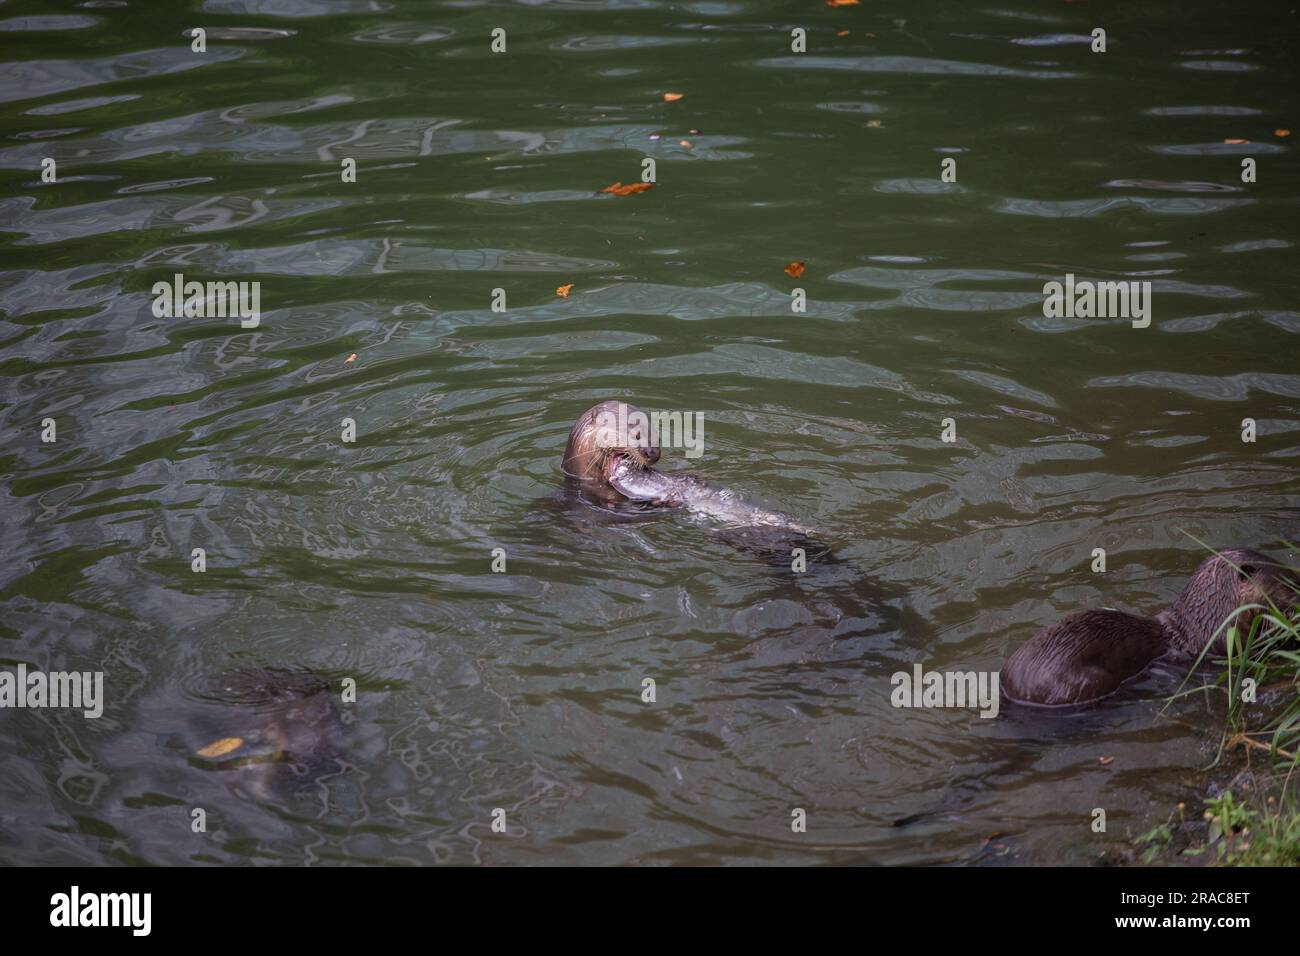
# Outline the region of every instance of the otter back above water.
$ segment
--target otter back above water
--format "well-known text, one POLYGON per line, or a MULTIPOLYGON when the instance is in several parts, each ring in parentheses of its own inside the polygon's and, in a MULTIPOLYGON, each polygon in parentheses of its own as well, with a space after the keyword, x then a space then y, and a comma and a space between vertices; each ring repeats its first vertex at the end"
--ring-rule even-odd
POLYGON ((1019 702, 1055 706, 1087 703, 1113 694, 1124 683, 1137 677, 1154 659, 1167 656, 1187 663, 1227 652, 1229 630, 1234 627, 1245 639, 1255 618, 1272 611, 1288 614, 1300 597, 1300 576, 1264 553, 1247 549, 1227 549, 1200 562, 1171 606, 1150 618, 1105 609, 1080 610, 1038 631, 1009 658, 1001 672, 1006 695, 1019 702))

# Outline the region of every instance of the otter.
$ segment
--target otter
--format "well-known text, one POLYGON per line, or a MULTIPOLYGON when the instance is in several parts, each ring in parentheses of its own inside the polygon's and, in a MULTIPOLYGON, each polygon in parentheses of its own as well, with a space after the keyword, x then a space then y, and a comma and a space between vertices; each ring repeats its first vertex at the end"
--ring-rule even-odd
POLYGON ((1300 579, 1266 555, 1252 550, 1231 549, 1207 559, 1196 570, 1173 605, 1150 619, 1112 610, 1087 610, 1073 614, 1039 631, 1007 660, 1001 671, 1001 687, 1006 696, 1015 702, 1054 706, 1080 704, 1106 697, 1161 656, 1197 660, 1203 653, 1226 654, 1228 627, 1219 628, 1237 608, 1247 608, 1232 619, 1240 635, 1247 633, 1261 610, 1252 604, 1282 608, 1296 603, 1300 579))
POLYGON ((695 476, 664 473, 654 468, 663 455, 650 434, 649 417, 636 406, 612 399, 585 410, 570 431, 561 466, 568 482, 586 501, 625 517, 647 517, 667 510, 683 512, 708 521, 713 535, 730 547, 764 562, 782 577, 776 596, 801 602, 808 598, 802 590, 805 569, 796 565, 800 556, 806 561, 807 579, 817 591, 817 614, 835 620, 834 634, 873 636, 897 631, 904 615, 896 595, 886 594, 852 562, 841 558, 807 526, 785 514, 753 505, 729 489, 714 486, 695 476), (619 434, 618 422, 626 425, 625 434, 619 434))
POLYGON ((261 800, 273 795, 290 796, 343 768, 342 723, 327 681, 311 672, 271 668, 250 668, 223 675, 211 683, 205 696, 237 709, 220 722, 219 736, 197 749, 196 755, 230 773, 226 784, 233 790, 246 789, 261 800))
POLYGON ((644 508, 680 508, 734 529, 768 530, 793 537, 812 538, 813 531, 786 515, 754 506, 728 489, 715 487, 694 476, 661 473, 652 467, 661 459, 661 448, 650 443, 649 416, 630 403, 611 400, 597 404, 582 414, 571 429, 561 467, 565 475, 580 486, 583 492, 608 508, 629 502, 644 508), (620 434, 616 424, 626 422, 626 434, 620 434))

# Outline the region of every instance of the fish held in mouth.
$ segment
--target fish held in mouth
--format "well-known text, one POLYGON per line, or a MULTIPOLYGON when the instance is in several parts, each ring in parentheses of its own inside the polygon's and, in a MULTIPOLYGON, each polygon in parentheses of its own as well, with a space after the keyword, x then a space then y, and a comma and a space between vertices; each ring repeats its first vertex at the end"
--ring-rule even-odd
POLYGON ((563 473, 603 500, 620 500, 655 506, 678 508, 727 527, 771 529, 811 536, 812 531, 787 515, 757 507, 729 489, 714 486, 695 476, 660 472, 653 468, 662 455, 653 435, 640 428, 612 436, 600 423, 610 421, 649 420, 641 410, 627 403, 607 401, 593 407, 581 416, 571 430, 562 466, 563 473))
POLYGON ((633 501, 646 501, 677 505, 683 504, 682 498, 673 494, 676 489, 672 476, 655 471, 628 454, 617 454, 612 457, 607 472, 607 479, 611 487, 625 497, 633 501))

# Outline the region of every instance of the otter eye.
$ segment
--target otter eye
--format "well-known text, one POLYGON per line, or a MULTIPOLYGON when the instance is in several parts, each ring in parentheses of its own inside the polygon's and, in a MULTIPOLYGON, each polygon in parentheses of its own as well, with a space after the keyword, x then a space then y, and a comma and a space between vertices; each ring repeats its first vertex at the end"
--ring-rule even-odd
POLYGON ((1240 577, 1244 580, 1251 580, 1258 569, 1256 566, 1248 564, 1240 566, 1239 573, 1240 577))

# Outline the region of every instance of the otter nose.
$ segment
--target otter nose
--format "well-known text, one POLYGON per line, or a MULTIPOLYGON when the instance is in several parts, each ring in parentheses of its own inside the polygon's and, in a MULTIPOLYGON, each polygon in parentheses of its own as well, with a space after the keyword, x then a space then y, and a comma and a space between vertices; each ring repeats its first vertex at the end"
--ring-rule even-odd
POLYGON ((660 448, 656 446, 649 446, 641 449, 642 454, 647 464, 652 465, 659 461, 661 454, 660 448))

